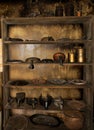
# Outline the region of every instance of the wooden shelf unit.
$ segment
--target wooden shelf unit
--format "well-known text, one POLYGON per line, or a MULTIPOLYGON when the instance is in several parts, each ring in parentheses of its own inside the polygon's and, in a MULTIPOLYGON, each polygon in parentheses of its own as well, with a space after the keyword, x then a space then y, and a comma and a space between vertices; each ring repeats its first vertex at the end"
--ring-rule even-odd
MULTIPOLYGON (((5 130, 5 125, 10 116, 10 109, 30 109, 31 113, 40 112, 46 113, 44 112, 52 113, 62 112, 58 110, 51 107, 46 111, 39 107, 35 110, 32 110, 31 107, 26 107, 19 108, 15 107, 15 102, 13 106, 8 104, 8 98, 10 94, 11 89, 19 89, 17 88, 24 89, 25 86, 27 90, 31 88, 36 89, 40 88, 40 89, 44 88, 53 89, 79 89, 83 90, 83 99, 88 104, 86 105, 91 107, 90 108, 86 114, 86 118, 89 117, 87 118, 85 124, 86 124, 85 129, 88 130, 93 130, 93 101, 94 81, 94 31, 94 20, 93 16, 83 16, 79 17, 75 16, 71 17, 49 17, 23 18, 2 18, 1 20, 2 30, 3 50, 3 70, 4 68, 3 75, 3 104, 4 108, 3 117, 4 115, 3 124, 5 130), (85 36, 85 39, 64 39, 61 41, 56 41, 58 40, 52 41, 41 41, 36 39, 35 41, 31 40, 26 41, 26 37, 25 36, 25 40, 21 41, 15 41, 6 40, 11 36, 10 32, 10 28, 15 28, 16 26, 20 27, 24 27, 36 25, 43 26, 53 26, 61 25, 59 26, 68 25, 72 25, 70 24, 77 25, 83 25, 83 32, 85 36), (38 77, 37 74, 41 77, 41 73, 39 74, 41 70, 43 75, 43 71, 47 79, 47 77, 46 72, 44 70, 46 67, 49 68, 49 66, 52 67, 52 71, 56 70, 55 69, 55 66, 60 66, 58 67, 60 71, 61 67, 70 67, 74 66, 78 67, 82 67, 83 71, 82 75, 82 79, 89 81, 89 84, 81 85, 64 84, 64 85, 44 84, 40 85, 40 84, 36 85, 32 84, 24 86, 11 86, 7 83, 12 80, 19 80, 19 78, 24 80, 28 77, 32 79, 38 77), (54 63, 35 63, 35 65, 39 66, 40 70, 36 70, 38 67, 33 70, 27 71, 27 67, 28 63, 10 63, 6 61, 10 60, 14 58, 17 59, 17 58, 23 60, 23 61, 28 57, 34 57, 34 53, 36 58, 38 56, 43 59, 46 54, 47 49, 52 57, 53 52, 58 51, 63 51, 63 47, 66 46, 65 48, 69 49, 71 49, 67 46, 70 45, 74 46, 79 45, 79 44, 84 46, 86 50, 86 57, 87 61, 83 63, 72 63, 64 62, 62 66, 60 64, 54 63), (42 57, 40 57, 42 52, 41 52, 41 48, 45 50, 42 50, 45 54, 42 54, 42 57), (49 49, 51 44, 52 49, 53 50, 49 49), (36 49, 39 45, 40 49, 36 49), (42 72, 41 68, 45 67, 44 68, 42 72), (18 77, 18 71, 20 75, 18 77), (35 47, 34 50, 31 48, 35 47), (24 74, 26 74, 26 77, 25 76, 24 74)), ((53 72, 53 77, 55 77, 54 73, 58 77, 56 73, 53 72)), ((49 56, 47 53, 47 57, 50 58, 49 56)), ((60 76, 62 77, 62 75, 60 72, 60 76)), ((47 70, 48 75, 49 71, 47 70)), ((29 32, 27 30, 27 32, 25 34, 29 32)), ((32 29, 31 32, 32 34, 32 29)), ((83 129, 84 130, 84 126, 83 129)))

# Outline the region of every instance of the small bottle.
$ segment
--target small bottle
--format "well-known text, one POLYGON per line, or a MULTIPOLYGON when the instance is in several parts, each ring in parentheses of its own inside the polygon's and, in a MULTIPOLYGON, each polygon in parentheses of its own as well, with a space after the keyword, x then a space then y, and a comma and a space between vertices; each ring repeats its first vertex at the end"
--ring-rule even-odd
POLYGON ((59 5, 56 6, 55 12, 55 16, 63 16, 63 8, 60 2, 59 5))
POLYGON ((74 16, 74 5, 73 0, 68 0, 70 1, 66 3, 64 9, 65 7, 65 16, 74 16))

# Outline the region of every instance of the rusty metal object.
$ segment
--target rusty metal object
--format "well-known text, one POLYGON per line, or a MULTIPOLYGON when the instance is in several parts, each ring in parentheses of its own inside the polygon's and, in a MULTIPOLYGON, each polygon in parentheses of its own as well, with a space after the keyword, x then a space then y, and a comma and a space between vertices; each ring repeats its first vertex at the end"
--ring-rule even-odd
POLYGON ((17 86, 24 86, 29 84, 30 83, 26 80, 13 80, 9 82, 10 85, 17 86))
POLYGON ((71 130, 81 130, 79 129, 83 128, 84 118, 81 112, 73 110, 65 110, 63 111, 64 113, 62 116, 65 126, 71 130))

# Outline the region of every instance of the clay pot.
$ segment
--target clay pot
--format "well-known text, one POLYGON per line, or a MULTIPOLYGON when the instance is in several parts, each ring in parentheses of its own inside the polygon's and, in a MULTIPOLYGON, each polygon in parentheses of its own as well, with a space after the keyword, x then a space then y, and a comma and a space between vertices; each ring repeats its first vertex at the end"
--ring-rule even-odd
POLYGON ((83 126, 84 118, 82 114, 80 113, 82 112, 71 110, 64 110, 64 114, 62 116, 65 126, 71 130, 78 130, 82 128, 83 126))

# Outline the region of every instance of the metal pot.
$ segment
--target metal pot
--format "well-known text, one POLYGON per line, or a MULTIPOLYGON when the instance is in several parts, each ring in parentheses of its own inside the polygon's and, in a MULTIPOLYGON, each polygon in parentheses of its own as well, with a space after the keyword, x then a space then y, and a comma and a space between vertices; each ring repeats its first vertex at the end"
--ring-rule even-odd
POLYGON ((84 118, 81 112, 73 110, 64 110, 63 119, 65 126, 71 130, 78 130, 82 128, 83 126, 84 118))
POLYGON ((54 116, 42 114, 35 114, 31 116, 30 115, 30 120, 33 124, 38 125, 44 126, 55 127, 59 126, 61 122, 60 122, 59 118, 58 118, 54 116))

